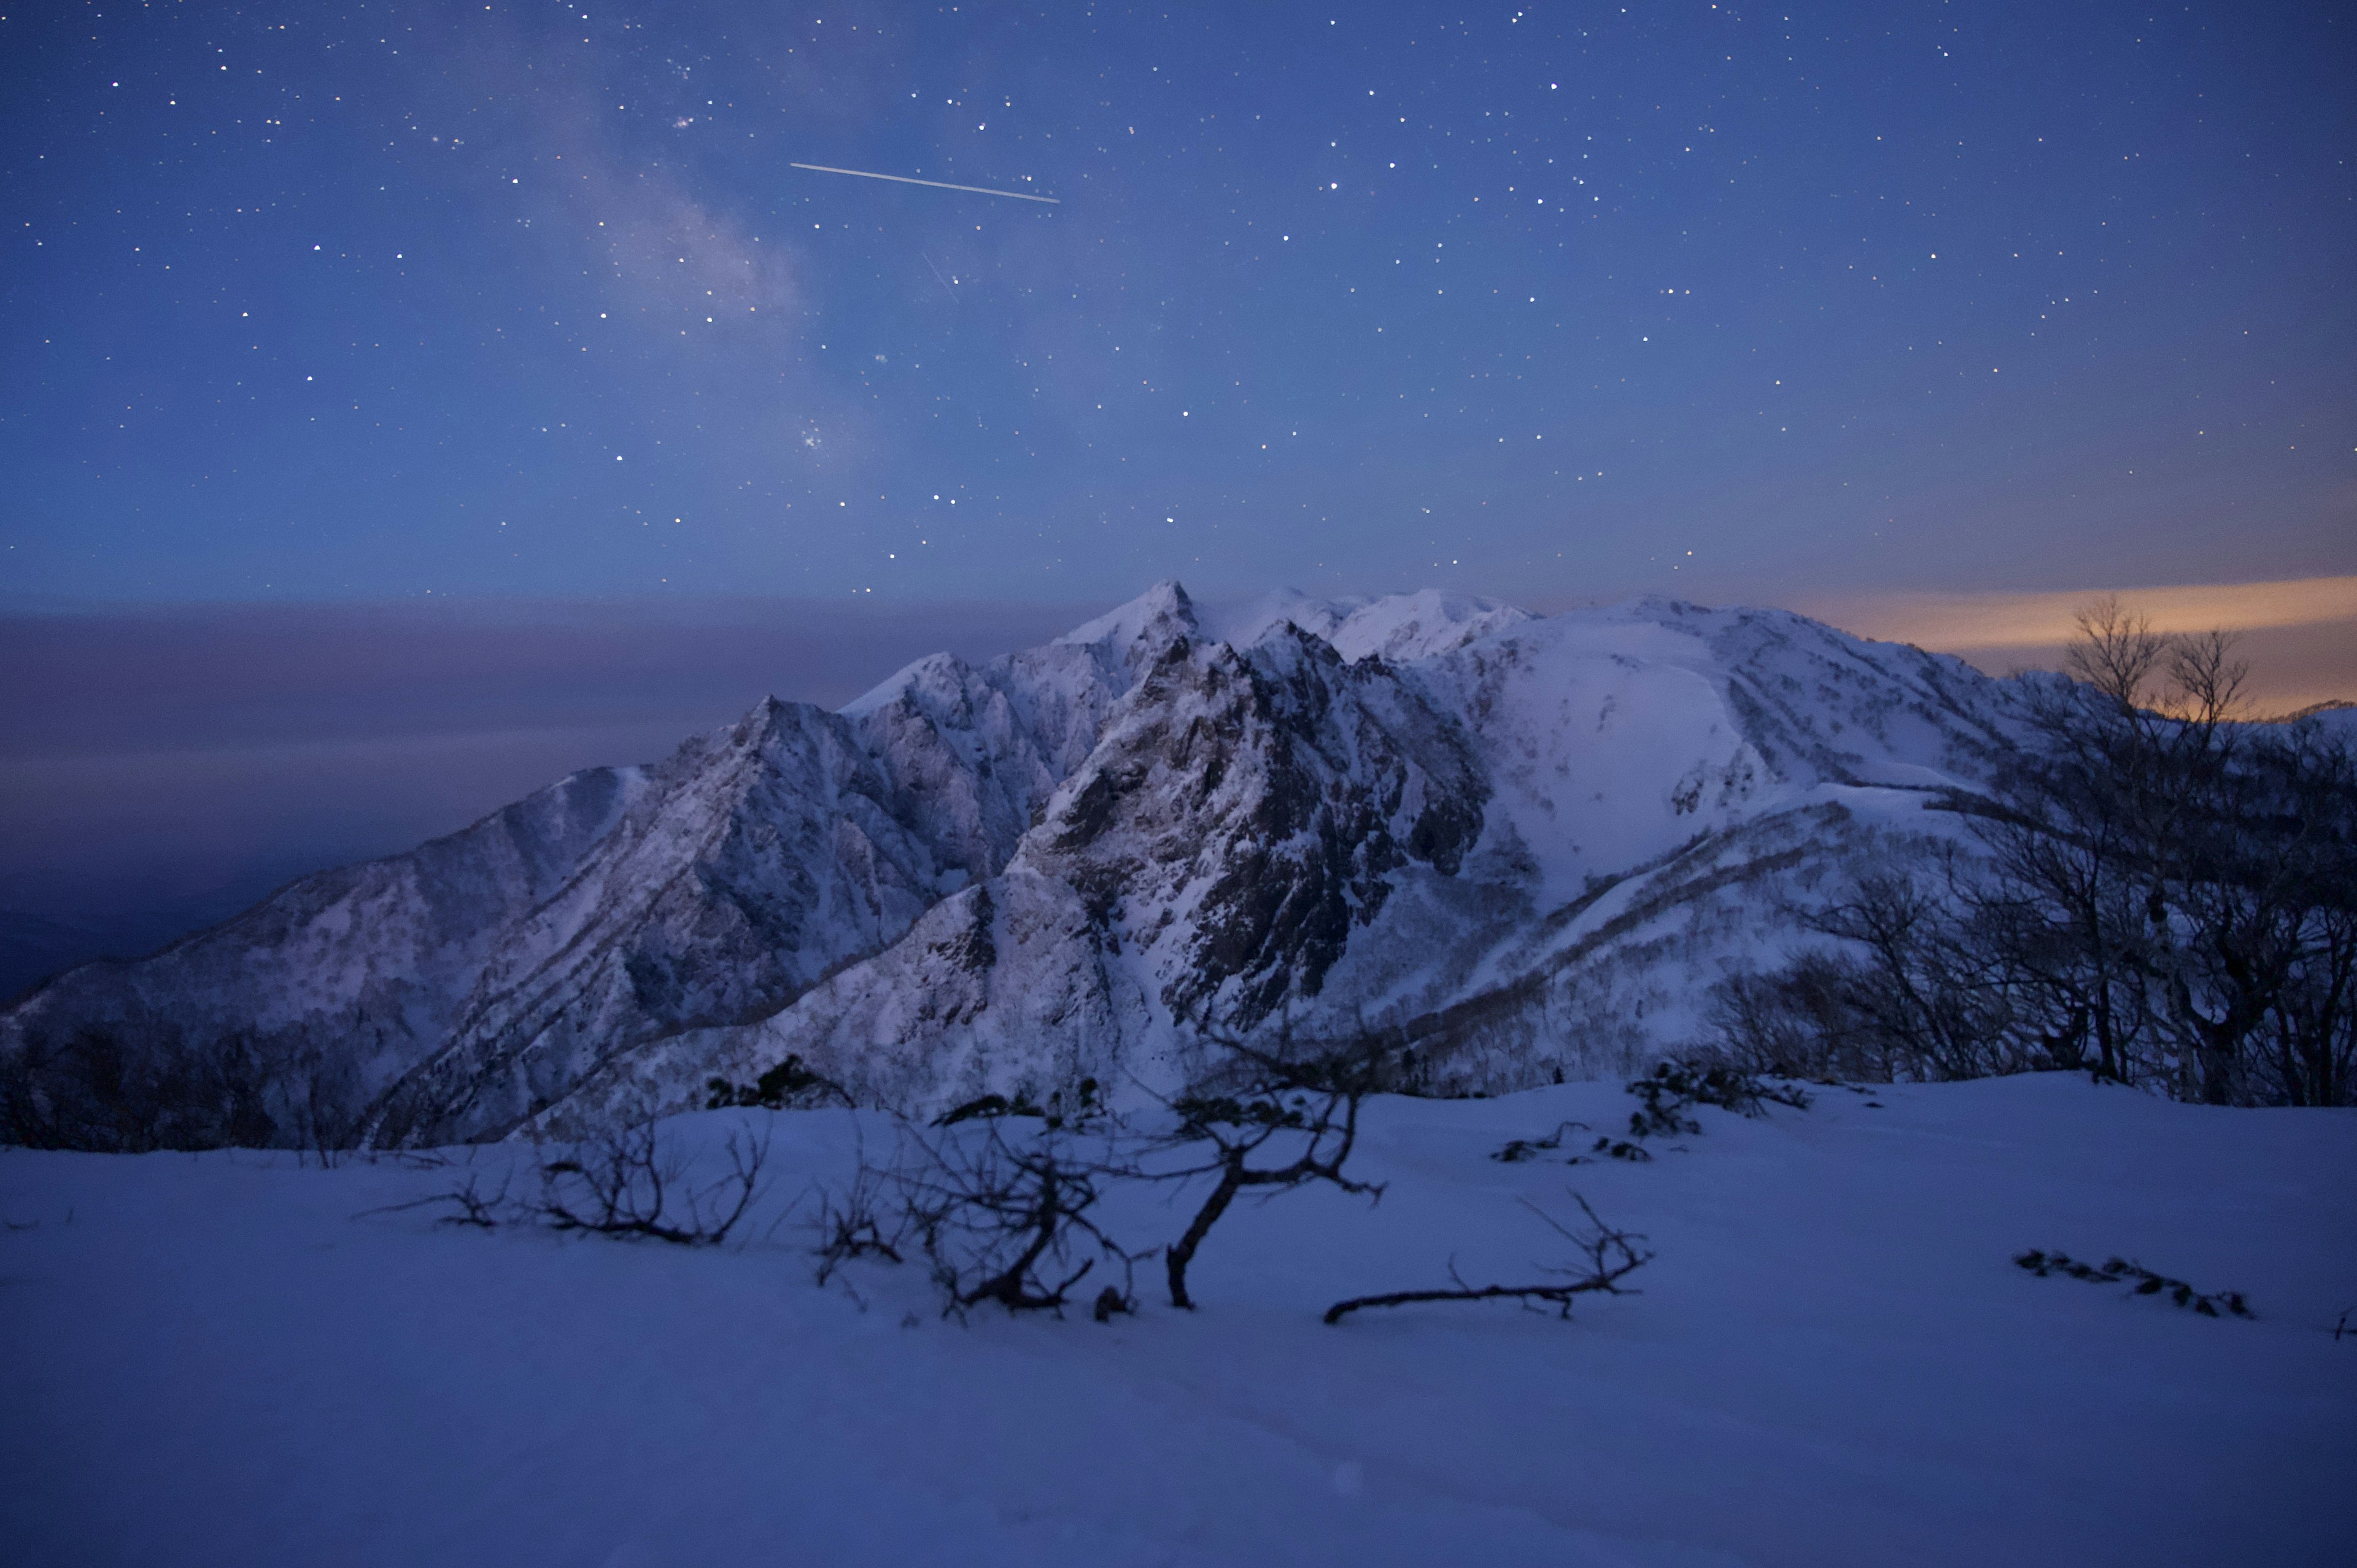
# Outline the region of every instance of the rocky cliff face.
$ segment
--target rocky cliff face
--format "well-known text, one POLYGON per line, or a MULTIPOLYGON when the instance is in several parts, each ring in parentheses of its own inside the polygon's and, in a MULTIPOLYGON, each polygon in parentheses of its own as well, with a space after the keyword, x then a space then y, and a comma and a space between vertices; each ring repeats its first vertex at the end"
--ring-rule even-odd
POLYGON ((0 1052, 27 1063, 91 1030, 203 1055, 234 1039, 377 1143, 429 1143, 559 1129, 696 1102, 709 1077, 748 1081, 791 1053, 863 1095, 913 1106, 1078 1079, 1167 1090, 1203 1066, 1204 1033, 1400 1025, 1445 1081, 1486 1088, 1620 1067, 1692 1030, 1694 994, 1764 942, 1759 911, 1881 834, 1938 831, 1920 808, 1939 790, 1971 787, 2006 739, 2006 689, 1953 660, 1854 639, 1792 616, 1652 602, 1541 620, 1504 607, 1433 594, 1329 605, 1287 596, 1214 618, 1168 583, 1050 646, 976 666, 943 655, 917 662, 837 714, 773 701, 651 768, 588 771, 412 854, 302 880, 244 916, 144 961, 77 969, 0 1017, 0 1052))

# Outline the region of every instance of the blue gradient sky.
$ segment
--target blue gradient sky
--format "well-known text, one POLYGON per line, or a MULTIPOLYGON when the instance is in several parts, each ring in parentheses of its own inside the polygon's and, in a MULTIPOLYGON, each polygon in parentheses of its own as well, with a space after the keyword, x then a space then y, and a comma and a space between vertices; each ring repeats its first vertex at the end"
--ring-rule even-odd
POLYGON ((1960 590, 2292 577, 2357 570, 2357 70, 2350 16, 2333 6, 2048 4, 1012 6, 400 3, 220 5, 101 1, 16 7, 0 25, 6 377, 0 379, 0 589, 12 603, 741 594, 1104 602, 1175 574, 1199 593, 1440 585, 1553 600, 1654 588, 1755 600, 1830 589, 1960 590), (1056 207, 801 172, 799 160, 1051 194, 1056 207))
POLYGON ((1017 6, 374 0, 348 5, 48 0, 0 11, 0 993, 77 957, 136 950, 247 903, 283 877, 441 833, 577 766, 645 760, 769 693, 834 703, 933 648, 985 655, 1038 640, 1170 575, 1201 596, 1453 586, 1544 609, 1642 591, 1803 607, 1852 628, 2023 660, 2088 589, 2266 581, 2270 588, 2169 600, 2241 615, 2265 704, 2357 693, 2357 59, 2347 10, 2320 5, 2040 4, 1017 6), (802 161, 1054 196, 1055 206, 798 171, 802 161))

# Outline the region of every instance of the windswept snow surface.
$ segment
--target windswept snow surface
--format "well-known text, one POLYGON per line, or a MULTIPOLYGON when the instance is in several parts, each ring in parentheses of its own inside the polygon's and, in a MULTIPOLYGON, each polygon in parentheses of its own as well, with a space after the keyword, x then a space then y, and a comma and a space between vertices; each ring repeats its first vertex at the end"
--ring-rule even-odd
MULTIPOLYGON (((666 1139, 709 1150, 734 1126, 769 1132, 771 1193, 746 1246, 713 1251, 436 1228, 424 1210, 382 1211, 529 1157, 517 1144, 458 1151, 445 1169, 387 1159, 320 1171, 281 1155, 0 1155, 0 1538, 24 1564, 995 1564, 1374 1565, 2293 1564, 2348 1563, 2357 1533, 2357 1338, 2331 1333, 2357 1292, 2357 1117, 2347 1112, 2205 1110, 2048 1076, 1823 1094, 1814 1108, 1750 1122, 1705 1108, 1705 1132, 1645 1165, 1496 1164, 1488 1154, 1570 1119, 1615 1127, 1631 1105, 1616 1085, 1577 1084, 1480 1101, 1381 1101, 1371 1109, 1362 1174, 1389 1183, 1379 1207, 1316 1190, 1233 1210, 1196 1262, 1197 1314, 1159 1305, 1110 1325, 980 1312, 966 1327, 938 1318, 918 1266, 857 1265, 845 1285, 815 1286, 796 1220, 772 1224, 807 1183, 845 1176, 862 1122, 872 1152, 889 1132, 850 1112, 696 1113, 665 1124, 666 1139), (1502 1305, 1429 1305, 1318 1322, 1332 1299, 1375 1289, 1526 1276, 1556 1255, 1517 1198, 1567 1213, 1569 1188, 1658 1250, 1634 1296, 1585 1299, 1573 1323, 1502 1305), (2135 1258, 2204 1289, 2246 1291, 2258 1319, 2204 1319, 2115 1286, 2029 1277, 2007 1260, 2026 1247, 2135 1258)), ((1187 1211, 1153 1197, 1114 1216, 1133 1246, 1168 1240, 1187 1211)))

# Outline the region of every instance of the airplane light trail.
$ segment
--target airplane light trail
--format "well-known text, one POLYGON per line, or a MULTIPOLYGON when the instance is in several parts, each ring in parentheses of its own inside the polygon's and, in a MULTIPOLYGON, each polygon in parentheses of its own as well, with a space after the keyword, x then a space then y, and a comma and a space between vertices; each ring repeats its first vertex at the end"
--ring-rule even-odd
POLYGON ((887 174, 797 163, 789 166, 796 168, 904 183, 1060 205, 1060 199, 985 188, 914 178, 887 174))

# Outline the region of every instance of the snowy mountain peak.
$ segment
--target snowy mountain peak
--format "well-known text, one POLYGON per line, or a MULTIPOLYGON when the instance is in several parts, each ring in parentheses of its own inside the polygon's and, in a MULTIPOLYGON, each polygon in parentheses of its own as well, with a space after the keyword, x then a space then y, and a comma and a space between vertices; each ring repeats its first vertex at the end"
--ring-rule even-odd
POLYGON ((1405 1027, 1445 1080, 1485 1090, 1618 1069, 1682 1041, 1699 995, 1754 939, 1760 910, 1878 833, 1920 833, 1930 791, 1970 787, 2004 740, 2008 690, 1949 660, 1858 640, 1796 617, 1654 601, 1541 618, 1503 604, 1437 591, 1325 602, 1282 593, 1238 607, 1198 607, 1173 580, 1043 646, 977 664, 944 653, 916 661, 836 713, 772 699, 646 768, 590 771, 410 854, 304 879, 248 915, 141 962, 74 971, 0 1015, 0 1053, 42 1050, 89 1029, 164 1054, 253 1048, 287 1085, 285 1116, 334 1119, 387 1143, 492 1137, 698 1103, 710 1077, 747 1082, 791 1054, 867 1098, 916 1105, 992 1091, 1047 1093, 1072 1076, 1175 1089, 1204 1063, 1199 1029, 1405 1027))
POLYGON ((1192 601, 1178 579, 1166 579, 1154 585, 1139 596, 1054 639, 1060 645, 1109 644, 1122 649, 1150 646, 1157 650, 1176 636, 1198 636, 1200 630, 1192 601))
POLYGON ((1434 589, 1381 596, 1322 600, 1288 589, 1203 618, 1208 633, 1243 648, 1259 642, 1272 628, 1288 623, 1329 643, 1346 660, 1379 657, 1396 664, 1448 652, 1498 631, 1537 618, 1527 611, 1488 599, 1434 589))
POLYGON ((1429 590, 1376 600, 1351 615, 1329 640, 1349 659, 1376 656, 1396 663, 1441 654, 1537 618, 1528 611, 1486 599, 1429 590))

